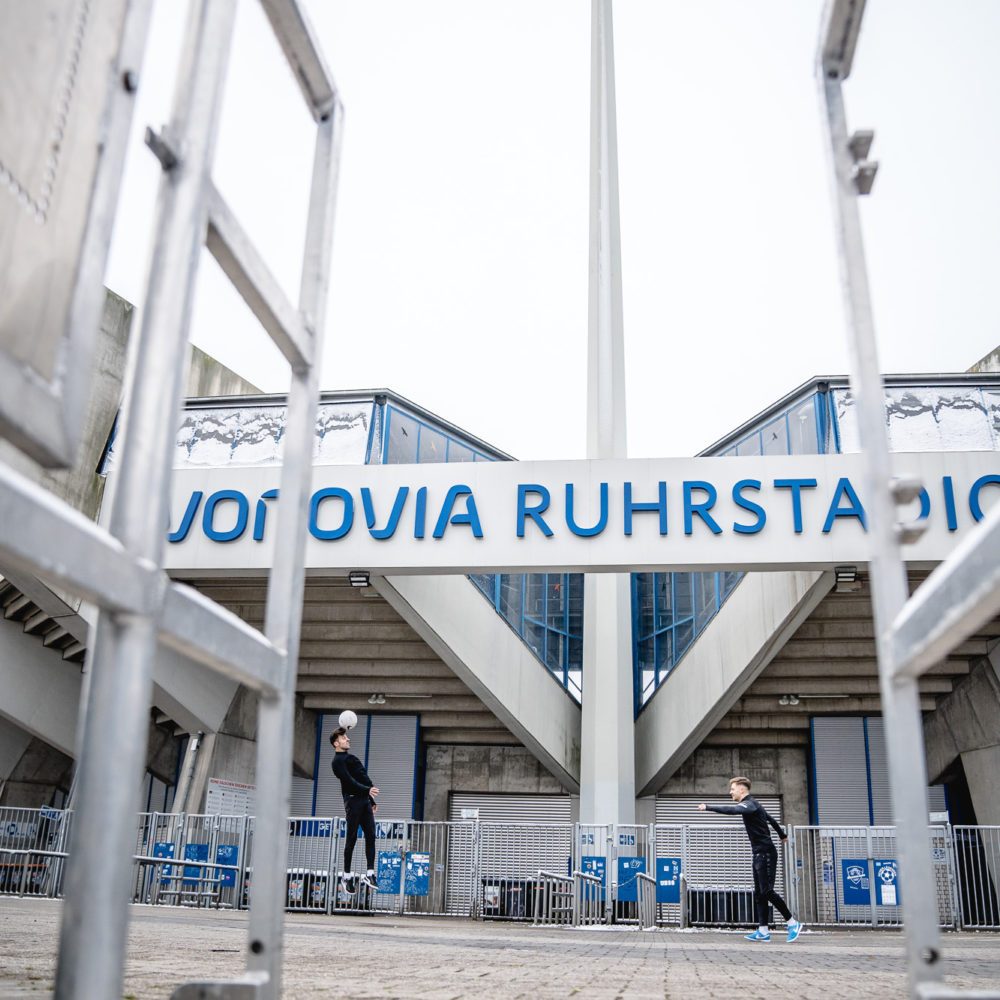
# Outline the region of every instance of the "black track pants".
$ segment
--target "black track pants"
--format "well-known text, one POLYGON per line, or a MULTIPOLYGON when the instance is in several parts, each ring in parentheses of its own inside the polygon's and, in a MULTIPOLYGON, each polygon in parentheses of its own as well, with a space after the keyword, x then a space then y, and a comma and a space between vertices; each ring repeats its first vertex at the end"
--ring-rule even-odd
POLYGON ((768 852, 753 853, 754 898, 758 926, 768 926, 768 903, 772 903, 786 921, 790 919, 791 914, 783 899, 774 890, 777 866, 777 851, 773 848, 768 852))
POLYGON ((375 825, 372 804, 369 796, 350 796, 345 800, 346 816, 346 837, 344 851, 344 871, 350 873, 359 825, 364 832, 365 840, 365 850, 368 870, 375 870, 375 825))

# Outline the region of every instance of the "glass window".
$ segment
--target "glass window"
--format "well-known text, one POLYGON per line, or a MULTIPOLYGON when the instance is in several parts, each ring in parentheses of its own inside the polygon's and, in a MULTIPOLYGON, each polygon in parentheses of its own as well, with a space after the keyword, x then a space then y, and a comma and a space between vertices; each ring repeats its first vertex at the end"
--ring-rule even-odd
POLYGON ((653 602, 653 589, 654 574, 638 574, 636 580, 636 607, 634 611, 637 630, 640 638, 651 635, 654 631, 653 602))
POLYGON ((655 656, 658 679, 662 680, 669 672, 673 665, 673 634, 670 629, 656 636, 656 645, 655 656))
POLYGON ((759 433, 755 433, 737 445, 736 452, 738 456, 755 456, 761 454, 760 436, 759 433))
POLYGON ((565 636, 559 633, 549 630, 546 635, 546 650, 545 663, 551 669, 561 675, 563 666, 563 660, 565 636))
MULTIPOLYGON (((572 636, 582 636, 583 630, 584 608, 584 576, 580 574, 568 574, 569 602, 569 631, 572 636)), ((582 663, 582 652, 579 659, 572 659, 572 647, 570 648, 571 662, 576 663, 582 663)))
POLYGON ((500 577, 500 612, 516 629, 520 628, 521 622, 524 574, 505 574, 500 577))
POLYGON ((475 454, 472 449, 453 439, 449 439, 447 449, 447 460, 449 463, 458 462, 472 462, 475 458, 475 454))
POLYGON ((525 621, 523 637, 526 643, 532 650, 538 658, 545 662, 544 655, 544 648, 545 630, 542 625, 528 621, 525 621))
POLYGON ((768 423, 762 430, 763 451, 764 455, 784 455, 789 453, 787 425, 785 417, 783 413, 779 418, 768 423))
POLYGON ((565 576, 561 574, 548 574, 547 579, 547 604, 546 609, 547 623, 550 628, 565 630, 565 593, 564 588, 565 576))
POLYGON ((696 630, 699 634, 717 610, 715 589, 716 573, 698 573, 693 575, 693 579, 695 594, 696 630))
POLYGON ((791 409, 788 414, 789 436, 789 450, 791 454, 817 454, 819 449, 816 421, 816 396, 812 395, 791 409))
POLYGON ((676 573, 672 574, 674 589, 673 593, 675 617, 677 622, 693 617, 694 611, 694 606, 692 590, 692 573, 676 573))
POLYGON ((390 407, 388 420, 389 428, 389 437, 386 461, 389 464, 400 464, 415 463, 417 459, 417 451, 418 425, 416 421, 394 408, 390 407))
POLYGON ((442 463, 446 462, 447 439, 443 434, 423 424, 420 428, 418 462, 423 463, 442 463))
POLYGON ((524 606, 524 614, 539 620, 544 620, 546 574, 531 574, 526 576, 524 606))
POLYGON ((470 576, 471 581, 488 597, 492 603, 495 599, 495 583, 496 577, 492 575, 479 574, 470 576))
POLYGON ((683 655, 691 644, 694 637, 694 625, 693 618, 679 625, 674 631, 674 662, 676 663, 683 655))
POLYGON ((655 596, 655 627, 657 631, 673 625, 672 582, 672 574, 662 574, 654 574, 653 581, 655 596))

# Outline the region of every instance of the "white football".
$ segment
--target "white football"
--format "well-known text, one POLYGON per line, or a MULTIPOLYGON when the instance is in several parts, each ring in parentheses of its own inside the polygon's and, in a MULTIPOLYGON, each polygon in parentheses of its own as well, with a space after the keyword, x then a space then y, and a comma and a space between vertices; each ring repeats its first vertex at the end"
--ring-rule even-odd
POLYGON ((348 730, 353 728, 357 725, 358 719, 356 713, 350 710, 346 710, 340 713, 338 721, 340 726, 348 730))

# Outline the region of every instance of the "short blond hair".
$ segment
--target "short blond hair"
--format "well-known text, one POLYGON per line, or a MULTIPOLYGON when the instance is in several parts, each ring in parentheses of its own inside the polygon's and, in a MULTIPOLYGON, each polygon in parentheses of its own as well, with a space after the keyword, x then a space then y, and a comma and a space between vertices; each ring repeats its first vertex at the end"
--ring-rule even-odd
POLYGON ((751 788, 751 780, 745 776, 736 776, 730 779, 729 785, 738 784, 744 786, 747 790, 749 792, 751 788))

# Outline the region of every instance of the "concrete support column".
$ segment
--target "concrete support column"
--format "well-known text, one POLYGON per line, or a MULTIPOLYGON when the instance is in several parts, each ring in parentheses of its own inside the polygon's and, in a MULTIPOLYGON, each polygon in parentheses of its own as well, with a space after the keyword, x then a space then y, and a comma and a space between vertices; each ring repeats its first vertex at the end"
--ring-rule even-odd
MULTIPOLYGON (((587 454, 590 459, 626 458, 626 423, 615 90, 611 0, 592 0, 590 219, 587 454)), ((587 823, 632 823, 635 818, 630 586, 627 574, 587 576, 584 595, 584 647, 580 821, 587 823)))

